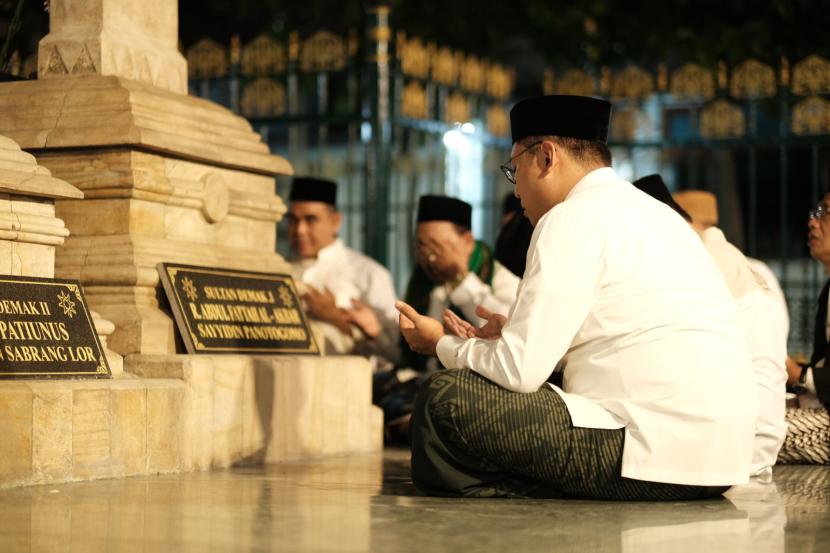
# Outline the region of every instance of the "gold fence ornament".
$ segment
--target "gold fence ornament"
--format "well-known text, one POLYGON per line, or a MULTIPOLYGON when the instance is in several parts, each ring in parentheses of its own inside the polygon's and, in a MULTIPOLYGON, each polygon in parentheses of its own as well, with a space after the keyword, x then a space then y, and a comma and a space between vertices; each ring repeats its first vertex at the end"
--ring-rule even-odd
POLYGON ((300 67, 303 72, 320 72, 341 70, 346 66, 347 56, 347 46, 345 40, 327 31, 318 31, 303 42, 300 53, 300 67))
POLYGON ((715 79, 713 72, 698 64, 692 63, 686 63, 674 72, 671 77, 669 92, 674 96, 685 99, 694 99, 699 98, 705 100, 711 100, 716 96, 715 79))
POLYGON ((507 136, 510 132, 510 126, 509 113, 502 107, 498 105, 493 105, 486 111, 486 124, 489 133, 495 136, 507 136))
POLYGON ((441 47, 434 53, 432 61, 432 76, 434 80, 445 85, 452 86, 456 84, 458 73, 457 59, 455 54, 448 47, 441 47))
POLYGON ((285 46, 268 34, 262 34, 243 47, 241 56, 242 74, 248 76, 263 76, 282 73, 286 70, 287 55, 285 46))
POLYGON ((280 83, 272 79, 263 77, 255 79, 244 88, 240 102, 241 113, 247 117, 266 117, 283 115, 286 110, 286 91, 284 86, 280 83))
POLYGON ((830 101, 818 96, 811 96, 799 102, 793 109, 791 126, 793 134, 804 135, 811 135, 826 134, 830 133, 830 101))
POLYGON ((592 76, 585 71, 580 69, 568 69, 561 76, 554 84, 554 90, 556 94, 564 94, 588 96, 593 96, 596 92, 596 84, 592 76))
POLYGON ((401 113, 406 117, 418 119, 427 119, 427 96, 424 86, 415 81, 410 81, 404 88, 402 93, 401 108, 401 113))
POLYGON ((645 99, 653 93, 655 89, 654 84, 654 78, 651 73, 637 66, 631 66, 627 67, 615 75, 612 79, 611 83, 610 96, 613 98, 637 100, 645 99))
POLYGON ((802 60, 795 65, 792 76, 792 91, 796 94, 801 95, 824 94, 830 93, 830 61, 823 57, 813 54, 802 60))
POLYGON ((489 95, 495 98, 503 100, 509 98, 512 88, 512 78, 510 72, 503 66, 496 64, 492 64, 486 72, 486 90, 489 95))
POLYGON ((701 113, 700 120, 700 132, 702 137, 706 139, 721 139, 738 138, 743 137, 746 133, 746 118, 740 107, 724 99, 719 99, 704 107, 701 113))
POLYGON ((209 38, 203 38, 190 47, 187 51, 186 55, 189 76, 193 78, 215 78, 224 77, 228 72, 228 53, 227 49, 217 42, 209 38))
POLYGON ((632 142, 635 137, 636 132, 641 115, 639 110, 635 109, 621 109, 614 112, 611 122, 610 129, 610 134, 612 139, 619 142, 632 142))
POLYGON ((733 69, 730 87, 730 93, 733 97, 747 99, 770 97, 776 94, 776 84, 775 71, 773 67, 754 59, 749 59, 740 63, 733 69))
POLYGON ((464 95, 459 92, 453 92, 447 100, 445 117, 445 121, 450 123, 463 122, 469 121, 470 117, 470 108, 468 99, 464 95))
POLYGON ((460 68, 459 85, 464 89, 470 92, 479 93, 483 90, 485 82, 485 66, 477 57, 469 56, 461 63, 460 68))
POLYGON ((397 49, 397 56, 400 64, 401 70, 405 75, 424 79, 428 78, 430 69, 430 53, 428 48, 417 38, 407 39, 403 33, 400 33, 396 43, 397 49))

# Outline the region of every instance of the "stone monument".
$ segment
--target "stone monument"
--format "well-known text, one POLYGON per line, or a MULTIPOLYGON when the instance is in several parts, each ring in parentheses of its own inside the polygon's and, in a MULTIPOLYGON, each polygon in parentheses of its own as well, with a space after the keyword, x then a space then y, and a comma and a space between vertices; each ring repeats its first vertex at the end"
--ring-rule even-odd
MULTIPOLYGON (((114 325, 108 346, 123 356, 126 373, 154 382, 177 382, 176 392, 167 396, 169 420, 149 418, 149 395, 135 409, 142 425, 167 438, 175 461, 164 470, 185 470, 379 449, 381 442, 381 413, 371 405, 371 369, 363 358, 219 355, 184 355, 171 317, 162 299, 156 265, 165 262, 263 272, 289 272, 286 262, 275 252, 276 225, 287 208, 274 191, 274 175, 292 173, 290 162, 273 154, 245 119, 214 103, 187 95, 187 64, 177 49, 178 8, 176 0, 51 0, 49 33, 39 44, 38 80, 0 84, 0 133, 10 137, 54 175, 84 192, 59 198, 55 211, 72 232, 55 251, 55 276, 80 280, 90 306, 114 325)), ((68 479, 114 475, 110 469, 97 474, 69 475, 68 479)), ((155 470, 146 461, 126 474, 155 470)), ((145 456, 151 446, 144 440, 145 456)))

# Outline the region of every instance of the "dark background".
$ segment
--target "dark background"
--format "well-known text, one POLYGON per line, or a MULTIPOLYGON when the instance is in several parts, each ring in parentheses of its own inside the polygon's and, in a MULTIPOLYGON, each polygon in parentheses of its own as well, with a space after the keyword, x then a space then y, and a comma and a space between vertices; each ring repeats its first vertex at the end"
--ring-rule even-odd
MULTIPOLYGON (((786 0, 764 1, 734 0, 617 0, 547 0, 452 2, 444 0, 390 0, 392 28, 476 55, 511 64, 517 71, 517 97, 540 91, 544 67, 593 67, 631 62, 648 67, 661 63, 671 65, 692 61, 713 68, 719 59, 731 64, 753 57, 777 66, 782 55, 796 61, 810 54, 829 55, 830 6, 826 0, 786 0)), ((338 31, 363 28, 366 7, 378 3, 358 0, 180 0, 180 36, 184 48, 207 35, 226 45, 234 34, 239 34, 244 43, 264 31, 283 37, 290 31, 298 31, 302 36, 323 28, 338 31)), ((22 27, 10 50, 19 50, 23 58, 35 50, 38 39, 48 31, 48 19, 43 0, 24 0, 22 27)), ((8 24, 18 0, 0 0, 0 37, 6 38, 8 24)))

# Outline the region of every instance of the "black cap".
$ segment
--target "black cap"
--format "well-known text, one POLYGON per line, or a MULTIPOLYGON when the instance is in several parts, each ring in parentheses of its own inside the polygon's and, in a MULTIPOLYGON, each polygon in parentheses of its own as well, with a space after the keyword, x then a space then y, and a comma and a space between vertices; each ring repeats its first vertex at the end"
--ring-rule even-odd
POLYGON ((471 219, 472 209, 471 205, 461 200, 452 197, 431 195, 425 195, 420 197, 417 216, 417 223, 429 221, 448 221, 463 227, 467 229, 471 229, 471 219))
POLYGON ((692 220, 688 213, 675 201, 660 175, 656 174, 652 174, 641 178, 632 183, 635 187, 672 208, 688 222, 691 222, 692 220))
POLYGON ((551 95, 525 99, 517 103, 510 111, 512 137, 513 143, 528 137, 552 135, 562 137, 569 137, 597 142, 606 143, 611 113, 611 104, 606 101, 585 96, 551 95))
POLYGON ((337 185, 334 181, 313 177, 295 177, 292 182, 292 186, 289 196, 289 201, 313 201, 322 202, 336 207, 337 185))

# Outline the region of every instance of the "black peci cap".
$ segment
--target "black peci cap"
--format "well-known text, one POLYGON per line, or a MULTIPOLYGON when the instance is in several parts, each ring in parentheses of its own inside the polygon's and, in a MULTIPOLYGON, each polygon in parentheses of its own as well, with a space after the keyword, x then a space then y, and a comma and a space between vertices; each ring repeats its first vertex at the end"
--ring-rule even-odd
POLYGON ((289 201, 314 201, 321 202, 336 206, 337 189, 337 185, 334 181, 313 177, 295 177, 292 182, 292 186, 289 196, 289 201))
POLYGON ((471 219, 472 209, 471 205, 461 200, 452 197, 431 195, 425 195, 420 197, 417 216, 417 223, 429 221, 448 221, 468 229, 471 229, 471 219))
POLYGON ((597 142, 606 143, 612 106, 609 102, 591 97, 564 95, 550 95, 525 99, 517 103, 510 112, 512 138, 513 144, 527 137, 552 135, 562 137, 569 137, 597 142))

